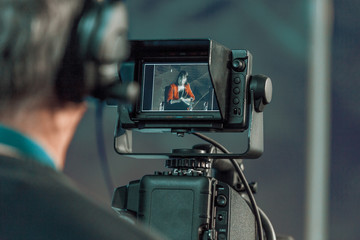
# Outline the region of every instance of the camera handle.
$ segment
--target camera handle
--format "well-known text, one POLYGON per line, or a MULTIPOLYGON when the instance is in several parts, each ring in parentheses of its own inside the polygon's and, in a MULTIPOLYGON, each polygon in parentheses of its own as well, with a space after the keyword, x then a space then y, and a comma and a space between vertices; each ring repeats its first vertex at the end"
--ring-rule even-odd
POLYGON ((248 141, 248 145, 247 149, 243 154, 243 158, 257 158, 261 156, 263 152, 264 148, 263 139, 263 111, 265 106, 271 102, 272 96, 272 83, 270 78, 264 75, 252 75, 250 81, 250 113, 249 118, 248 141))

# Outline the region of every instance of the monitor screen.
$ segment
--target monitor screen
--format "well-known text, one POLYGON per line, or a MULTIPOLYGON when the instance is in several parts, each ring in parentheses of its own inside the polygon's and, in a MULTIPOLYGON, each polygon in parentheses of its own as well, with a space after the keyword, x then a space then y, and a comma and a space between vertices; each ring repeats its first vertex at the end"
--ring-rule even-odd
POLYGON ((208 63, 144 63, 142 66, 142 74, 141 111, 145 113, 148 112, 158 112, 162 111, 169 112, 186 112, 190 111, 201 112, 219 112, 218 106, 209 72, 208 63))

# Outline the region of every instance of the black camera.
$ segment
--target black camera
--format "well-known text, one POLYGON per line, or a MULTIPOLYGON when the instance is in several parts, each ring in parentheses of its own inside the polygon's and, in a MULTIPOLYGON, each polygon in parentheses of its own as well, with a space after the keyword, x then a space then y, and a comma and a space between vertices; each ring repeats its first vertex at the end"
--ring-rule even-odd
MULTIPOLYGON (((233 188, 230 185, 215 178, 216 174, 212 168, 212 163, 209 159, 203 158, 171 158, 166 161, 166 166, 173 169, 168 172, 157 172, 153 175, 146 175, 140 180, 131 182, 126 186, 117 188, 114 194, 112 206, 123 215, 131 215, 151 228, 160 232, 170 239, 255 239, 255 218, 246 200, 233 188)), ((190 151, 200 153, 205 152, 206 145, 193 146, 195 147, 190 151)), ((234 176, 230 175, 226 176, 228 178, 234 176)), ((177 151, 183 152, 186 150, 178 150, 177 151)))
POLYGON ((246 50, 231 50, 212 40, 204 40, 157 40, 131 41, 131 54, 127 62, 123 63, 120 69, 120 77, 124 83, 135 82, 140 86, 140 96, 134 104, 118 104, 119 115, 115 135, 115 149, 120 154, 128 156, 148 158, 166 158, 166 166, 171 170, 144 176, 138 180, 116 189, 113 198, 113 208, 121 214, 138 220, 150 228, 160 232, 170 239, 257 239, 262 239, 266 234, 266 239, 276 239, 274 231, 268 218, 256 205, 253 194, 256 190, 256 184, 249 185, 242 173, 243 166, 241 158, 258 158, 263 153, 263 107, 270 102, 272 95, 271 79, 263 75, 251 75, 252 55, 246 50), (191 133, 209 144, 198 144, 189 149, 176 149, 167 153, 133 153, 132 148, 132 130, 143 132, 173 132, 180 136, 191 133), (199 132, 233 132, 241 134, 248 131, 248 145, 246 151, 233 154, 220 144, 199 132))

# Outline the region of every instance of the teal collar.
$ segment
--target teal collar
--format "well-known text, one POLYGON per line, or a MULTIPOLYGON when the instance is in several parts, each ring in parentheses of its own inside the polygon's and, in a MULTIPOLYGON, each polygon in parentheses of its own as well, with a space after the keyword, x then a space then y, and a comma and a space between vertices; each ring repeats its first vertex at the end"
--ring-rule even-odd
POLYGON ((55 164, 52 159, 40 145, 28 137, 17 131, 0 124, 0 145, 4 145, 17 150, 20 154, 24 156, 35 160, 41 163, 51 167, 55 169, 55 164))

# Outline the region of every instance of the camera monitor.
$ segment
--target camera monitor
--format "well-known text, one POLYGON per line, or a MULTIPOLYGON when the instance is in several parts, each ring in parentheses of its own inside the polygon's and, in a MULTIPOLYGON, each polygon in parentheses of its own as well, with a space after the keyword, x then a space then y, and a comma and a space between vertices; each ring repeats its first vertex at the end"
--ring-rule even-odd
POLYGON ((182 129, 208 131, 244 131, 247 127, 247 88, 251 70, 251 54, 245 50, 237 50, 237 54, 212 40, 161 40, 131 41, 132 50, 129 60, 120 67, 120 76, 123 81, 136 81, 140 87, 140 95, 137 102, 129 109, 119 105, 119 112, 123 129, 182 129), (234 57, 243 64, 235 72, 231 64, 234 57))
MULTIPOLYGON (((244 152, 230 155, 237 158, 244 156, 254 158, 260 156, 263 150, 262 110, 264 105, 270 103, 272 90, 270 79, 263 75, 251 76, 252 62, 252 55, 246 50, 231 50, 212 40, 207 39, 203 40, 159 40, 131 41, 131 54, 128 60, 121 65, 119 74, 124 84, 134 81, 140 86, 140 94, 135 103, 131 105, 118 103, 118 120, 115 135, 115 148, 119 154, 137 155, 132 152, 132 130, 135 129, 141 132, 163 132, 170 131, 182 134, 188 132, 239 132, 248 131, 248 149, 244 152)), ((223 154, 207 154, 212 157, 223 157, 223 154)), ((152 153, 140 153, 139 156, 150 155, 152 153)), ((153 153, 152 155, 159 156, 163 154, 153 153)), ((173 156, 177 154, 168 153, 173 156)))

